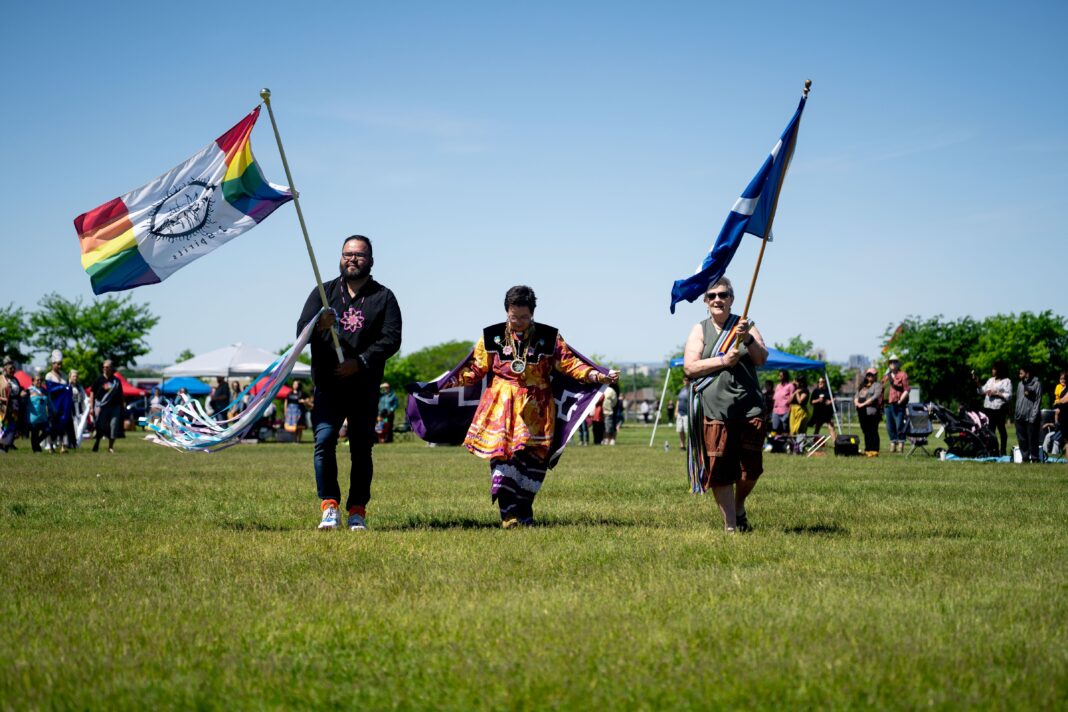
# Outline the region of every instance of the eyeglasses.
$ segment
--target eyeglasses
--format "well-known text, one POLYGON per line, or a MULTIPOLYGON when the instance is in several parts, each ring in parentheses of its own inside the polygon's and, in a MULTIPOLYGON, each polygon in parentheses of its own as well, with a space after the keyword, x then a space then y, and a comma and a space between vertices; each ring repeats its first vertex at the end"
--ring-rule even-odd
POLYGON ((366 260, 371 258, 370 254, 360 252, 362 253, 342 253, 342 258, 347 261, 354 261, 362 259, 366 260))
POLYGON ((709 292, 705 294, 705 298, 710 301, 717 298, 723 300, 727 300, 733 296, 732 292, 728 291, 723 291, 721 292, 709 292))

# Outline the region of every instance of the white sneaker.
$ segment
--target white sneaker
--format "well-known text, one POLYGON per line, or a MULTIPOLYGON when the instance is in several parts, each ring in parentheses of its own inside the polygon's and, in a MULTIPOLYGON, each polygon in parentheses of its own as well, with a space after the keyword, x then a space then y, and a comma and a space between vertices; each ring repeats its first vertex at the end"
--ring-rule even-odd
POLYGON ((358 514, 354 513, 349 515, 347 522, 348 528, 352 531, 363 531, 367 529, 365 518, 358 514))
POLYGON ((320 530, 334 530, 338 528, 339 522, 339 509, 335 506, 329 506, 322 510, 322 518, 318 528, 320 530))

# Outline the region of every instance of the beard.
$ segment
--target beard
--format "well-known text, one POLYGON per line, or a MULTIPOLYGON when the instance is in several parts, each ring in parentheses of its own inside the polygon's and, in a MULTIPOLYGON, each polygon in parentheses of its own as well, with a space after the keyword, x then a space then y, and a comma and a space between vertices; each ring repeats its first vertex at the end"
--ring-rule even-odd
POLYGON ((348 266, 344 263, 340 263, 340 274, 343 279, 347 281, 352 281, 361 279, 370 275, 372 264, 369 261, 365 263, 356 263, 348 266))

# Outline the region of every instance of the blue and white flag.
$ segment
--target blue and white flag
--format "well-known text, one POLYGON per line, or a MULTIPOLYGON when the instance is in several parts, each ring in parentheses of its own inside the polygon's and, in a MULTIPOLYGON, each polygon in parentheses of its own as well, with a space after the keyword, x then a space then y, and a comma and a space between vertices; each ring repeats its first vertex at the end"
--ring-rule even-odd
POLYGON ((709 283, 723 276, 741 242, 742 235, 746 233, 770 240, 772 224, 781 188, 795 148, 800 119, 807 97, 803 95, 795 113, 768 157, 732 208, 714 244, 694 275, 675 282, 672 288, 670 310, 674 314, 676 304, 681 301, 694 302, 702 296, 709 283))

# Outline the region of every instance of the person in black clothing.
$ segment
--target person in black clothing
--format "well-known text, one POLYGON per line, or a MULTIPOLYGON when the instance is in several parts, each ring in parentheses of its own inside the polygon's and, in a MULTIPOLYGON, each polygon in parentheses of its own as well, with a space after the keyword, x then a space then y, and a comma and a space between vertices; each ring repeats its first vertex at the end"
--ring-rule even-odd
POLYGON ((877 372, 870 367, 866 372, 863 380, 854 397, 854 403, 856 407, 859 421, 864 437, 864 454, 870 457, 879 455, 880 441, 878 424, 881 410, 879 406, 882 390, 882 386, 877 379, 877 372))
POLYGON ((95 380, 90 389, 89 410, 94 415, 95 431, 95 442, 92 450, 97 453, 102 438, 108 437, 108 452, 114 452, 115 439, 123 436, 123 426, 125 406, 121 383, 114 373, 112 360, 105 360, 102 365, 102 375, 95 380))
POLYGON ((216 384, 212 388, 209 397, 209 404, 211 408, 213 417, 216 422, 223 422, 228 418, 227 407, 230 402, 230 389, 226 381, 224 376, 216 376, 216 384))
MULTIPOLYGON (((393 293, 370 276, 374 262, 371 239, 355 234, 343 242, 339 277, 324 284, 327 301, 333 310, 319 316, 311 342, 313 389, 312 422, 314 433, 314 467, 322 514, 319 529, 336 529, 339 525, 340 490, 335 450, 341 425, 347 417, 351 463, 349 491, 346 506, 349 530, 366 530, 366 511, 373 473, 372 446, 376 440, 375 427, 380 386, 386 360, 401 349, 402 312, 393 293), (340 363, 330 333, 337 328, 342 354, 340 363)), ((311 291, 297 324, 297 334, 318 315, 323 304, 317 287, 311 291)))
POLYGON ((821 375, 818 379, 816 388, 811 393, 810 401, 812 408, 812 418, 811 422, 814 435, 818 435, 822 425, 827 424, 832 444, 837 435, 834 424, 833 414, 832 395, 825 379, 821 375))

